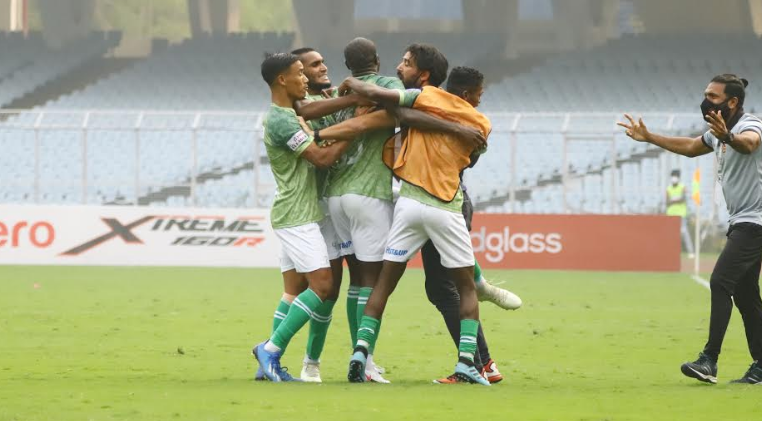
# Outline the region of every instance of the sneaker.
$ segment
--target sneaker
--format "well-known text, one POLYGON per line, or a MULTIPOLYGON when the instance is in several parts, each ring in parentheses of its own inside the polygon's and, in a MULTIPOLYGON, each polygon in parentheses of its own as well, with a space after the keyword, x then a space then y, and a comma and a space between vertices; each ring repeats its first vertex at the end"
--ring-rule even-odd
POLYGON ((455 384, 460 383, 471 384, 470 378, 460 373, 455 373, 445 378, 433 380, 434 384, 455 384))
POLYGON ((288 373, 288 369, 280 366, 281 352, 268 352, 265 348, 266 341, 259 344, 251 351, 257 360, 264 376, 270 381, 277 382, 302 381, 294 378, 288 373))
POLYGON ((697 379, 701 381, 713 384, 717 384, 717 363, 701 351, 697 360, 693 362, 684 363, 681 367, 681 371, 685 376, 697 379))
POLYGON ((322 383, 322 380, 320 376, 320 363, 312 361, 304 361, 301 373, 300 378, 303 382, 322 383))
POLYGON ((492 384, 498 383, 503 380, 503 376, 499 371, 494 360, 490 359, 485 365, 482 371, 482 375, 492 384))
POLYGON ((492 303, 503 309, 510 310, 515 310, 521 307, 522 301, 517 295, 505 289, 497 287, 491 284, 484 278, 482 281, 476 284, 477 297, 479 301, 487 301, 492 303))
POLYGON ((366 364, 365 369, 366 380, 373 382, 385 384, 390 384, 391 382, 387 380, 383 377, 381 372, 378 370, 378 366, 375 365, 369 355, 369 357, 366 364))
POLYGON ((367 379, 365 371, 366 362, 367 358, 365 353, 363 352, 364 348, 357 347, 351 359, 349 364, 349 368, 347 377, 350 382, 354 383, 358 383, 365 382, 367 379))
POLYGON ((729 383, 740 384, 755 384, 762 385, 762 364, 758 361, 754 361, 750 367, 744 375, 739 379, 733 380, 729 383))
POLYGON ((434 380, 434 383, 441 384, 454 384, 458 383, 473 384, 480 384, 486 386, 490 386, 490 382, 480 374, 473 365, 469 365, 463 362, 458 362, 455 368, 455 372, 446 378, 442 379, 434 380))
POLYGON ((373 365, 378 373, 383 374, 387 373, 386 372, 385 368, 381 366, 376 364, 374 360, 374 355, 372 354, 368 354, 367 361, 366 365, 373 365))

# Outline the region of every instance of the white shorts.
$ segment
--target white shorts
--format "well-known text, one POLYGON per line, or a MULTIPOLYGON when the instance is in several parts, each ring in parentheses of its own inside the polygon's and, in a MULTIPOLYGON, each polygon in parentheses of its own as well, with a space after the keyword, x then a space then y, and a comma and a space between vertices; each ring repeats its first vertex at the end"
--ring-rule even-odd
POLYGON ((384 249, 391 225, 395 206, 390 202, 378 199, 352 194, 329 198, 329 209, 335 229, 341 242, 342 256, 354 254, 358 260, 365 262, 381 262, 384 258, 384 249))
POLYGON ((441 256, 441 263, 446 268, 459 268, 473 266, 475 260, 470 235, 467 230, 463 215, 423 204, 417 201, 404 197, 400 197, 395 207, 393 223, 384 256, 384 260, 396 262, 408 262, 430 238, 441 256))
POLYGON ((285 272, 294 269, 299 273, 309 273, 322 268, 329 268, 330 266, 327 248, 319 226, 316 222, 304 225, 273 230, 280 240, 282 248, 280 260, 281 272, 285 272))
POLYGON ((325 242, 328 253, 329 260, 334 260, 341 257, 341 242, 337 234, 328 210, 328 203, 327 199, 323 199, 319 202, 321 210, 325 213, 325 218, 318 223, 320 230, 325 242))

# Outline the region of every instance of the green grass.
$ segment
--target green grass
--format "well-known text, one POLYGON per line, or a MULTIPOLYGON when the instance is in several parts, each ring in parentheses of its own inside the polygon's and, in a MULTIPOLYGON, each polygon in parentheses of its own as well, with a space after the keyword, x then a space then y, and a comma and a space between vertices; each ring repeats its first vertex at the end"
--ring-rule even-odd
MULTIPOLYGON (((410 271, 392 298, 377 351, 377 361, 386 367, 393 385, 350 385, 344 381, 350 349, 343 302, 338 303, 323 359, 323 385, 255 383, 252 379, 255 363, 248 353, 251 345, 267 337, 282 283, 276 270, 22 267, 0 267, 0 420, 359 420, 499 419, 528 420, 758 420, 762 411, 762 386, 731 386, 725 382, 742 374, 750 363, 739 315, 734 314, 721 361, 719 386, 710 386, 681 376, 679 364, 695 357, 707 337, 708 291, 681 274, 592 273, 588 272, 487 271, 489 278, 508 280, 503 284, 521 295, 526 307, 510 313, 482 304, 482 316, 492 353, 508 380, 494 387, 433 385, 430 380, 450 373, 457 356, 437 312, 425 299, 420 271, 410 271)), ((298 374, 304 349, 305 335, 295 337, 283 362, 298 374)))

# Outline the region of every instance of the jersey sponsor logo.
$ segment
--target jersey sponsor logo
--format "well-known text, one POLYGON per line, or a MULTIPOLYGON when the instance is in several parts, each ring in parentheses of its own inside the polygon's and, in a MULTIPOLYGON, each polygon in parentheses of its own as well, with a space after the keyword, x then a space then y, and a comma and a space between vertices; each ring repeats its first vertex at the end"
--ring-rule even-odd
POLYGON ((18 248, 28 246, 36 248, 47 248, 55 241, 55 231, 54 227, 50 222, 44 221, 30 221, 22 220, 11 224, 0 221, 0 248, 18 248))
POLYGON ((353 242, 352 241, 349 241, 345 242, 341 242, 340 244, 340 248, 342 249, 346 249, 350 248, 353 244, 353 242))
POLYGON ((309 135, 308 135, 302 130, 300 130, 291 137, 287 143, 288 147, 293 151, 296 151, 304 143, 309 139, 309 135))
POLYGON ((129 223, 124 224, 115 218, 101 218, 102 222, 109 227, 110 231, 104 234, 64 251, 61 255, 66 256, 76 256, 98 247, 112 239, 119 238, 127 244, 144 244, 143 240, 135 233, 138 228, 153 220, 153 224, 147 231, 154 233, 169 233, 174 239, 170 241, 170 246, 210 246, 253 247, 264 241, 264 228, 259 218, 251 218, 243 217, 230 221, 220 216, 179 216, 147 215, 129 223), (174 233, 181 234, 175 237, 174 233))
POLYGON ((389 247, 387 247, 385 251, 386 254, 394 256, 403 256, 407 255, 409 251, 407 250, 394 249, 389 247))
POLYGON ((511 232, 510 227, 506 227, 500 232, 488 232, 485 226, 477 231, 472 233, 471 236, 475 252, 481 252, 485 253, 485 257, 489 262, 494 263, 501 262, 507 253, 553 254, 559 254, 563 249, 562 237, 560 233, 537 233, 511 232))

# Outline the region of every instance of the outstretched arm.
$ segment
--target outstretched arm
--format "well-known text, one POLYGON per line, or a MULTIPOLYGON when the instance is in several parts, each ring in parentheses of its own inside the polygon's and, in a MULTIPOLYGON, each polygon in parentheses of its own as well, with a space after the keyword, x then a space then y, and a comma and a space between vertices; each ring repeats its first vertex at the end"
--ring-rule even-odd
POLYGON ((380 110, 347 120, 341 123, 326 128, 319 131, 320 138, 324 140, 353 140, 362 133, 383 128, 394 128, 396 125, 395 119, 386 111, 380 110))
POLYGON ((424 131, 430 131, 446 133, 455 136, 464 141, 471 144, 475 149, 480 149, 486 146, 486 138, 479 130, 466 126, 439 118, 419 110, 401 107, 395 107, 387 110, 394 115, 402 126, 412 127, 424 131))
POLYGON ((361 81, 353 77, 349 77, 339 86, 339 95, 346 95, 353 92, 371 101, 379 104, 386 108, 399 106, 400 95, 398 90, 384 88, 371 83, 361 81))
MULTIPOLYGON (((320 146, 314 141, 301 153, 301 157, 307 160, 317 167, 322 169, 331 167, 346 151, 350 146, 353 140, 360 134, 366 131, 382 128, 395 127, 395 120, 385 111, 378 111, 352 119, 316 132, 319 136, 319 140, 328 140, 320 146)), ((315 136, 315 132, 310 129, 303 120, 299 120, 303 130, 307 136, 315 136)))
POLYGON ((313 142, 302 152, 301 157, 307 160, 316 167, 322 169, 326 169, 332 166, 341 157, 351 144, 350 140, 349 141, 335 142, 322 147, 313 142))
POLYGON ((665 136, 658 134, 649 132, 641 117, 637 123, 629 114, 625 114, 625 118, 629 121, 629 124, 620 122, 616 124, 626 129, 625 133, 631 138, 640 142, 648 142, 671 152, 679 154, 688 157, 696 157, 710 153, 713 150, 704 143, 701 136, 694 138, 665 136))
POLYGON ((359 95, 355 94, 351 94, 342 97, 332 98, 316 101, 301 100, 294 103, 294 107, 297 114, 306 120, 310 120, 323 117, 352 106, 374 105, 373 103, 359 95))

